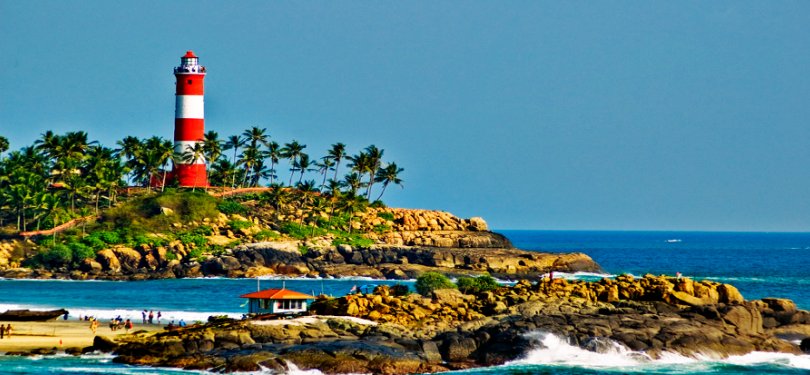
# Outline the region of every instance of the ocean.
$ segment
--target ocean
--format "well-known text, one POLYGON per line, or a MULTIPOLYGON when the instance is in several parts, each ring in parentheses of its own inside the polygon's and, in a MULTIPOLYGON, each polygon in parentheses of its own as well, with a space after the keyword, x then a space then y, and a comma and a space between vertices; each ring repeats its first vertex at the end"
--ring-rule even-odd
MULTIPOLYGON (((647 273, 673 275, 677 272, 698 280, 707 279, 736 285, 746 299, 769 297, 791 298, 801 308, 810 310, 810 233, 638 232, 557 231, 502 231, 518 248, 549 252, 585 252, 604 268, 604 274, 594 273, 562 274, 566 278, 595 280, 624 273, 641 276, 647 273)), ((161 311, 165 321, 184 319, 188 321, 204 320, 210 315, 227 315, 238 318, 247 310, 239 296, 257 289, 283 286, 313 294, 345 295, 352 287, 370 284, 395 284, 399 282, 362 279, 243 279, 210 278, 129 282, 96 281, 0 280, 0 310, 19 308, 45 309, 66 308, 71 312, 71 318, 90 315, 106 319, 118 316, 140 319, 142 309, 161 311)), ((767 353, 756 353, 719 360, 710 356, 696 359, 673 355, 652 361, 642 353, 630 351, 618 345, 606 353, 589 352, 567 344, 564 340, 544 332, 535 332, 544 344, 528 353, 526 357, 506 365, 458 372, 465 374, 804 374, 810 373, 810 355, 801 356, 767 353)), ((79 357, 66 356, 22 358, 18 357, 0 357, 0 374, 169 374, 190 373, 180 370, 126 366, 112 363, 109 355, 88 355, 79 357)), ((290 373, 318 373, 294 370, 290 373)), ((412 286, 414 281, 400 282, 412 286)))

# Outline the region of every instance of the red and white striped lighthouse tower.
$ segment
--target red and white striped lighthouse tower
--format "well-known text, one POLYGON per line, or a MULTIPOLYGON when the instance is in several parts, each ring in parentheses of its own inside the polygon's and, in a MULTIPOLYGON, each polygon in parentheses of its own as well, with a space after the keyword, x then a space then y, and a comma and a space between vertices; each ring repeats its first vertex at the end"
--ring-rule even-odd
MULTIPOLYGON (((191 51, 187 51, 185 55, 181 57, 181 65, 174 68, 174 74, 176 78, 176 96, 174 140, 176 153, 183 155, 193 156, 195 145, 202 144, 204 137, 204 80, 206 73, 206 69, 198 64, 198 57, 191 51)), ((185 158, 175 163, 173 174, 180 186, 189 187, 195 187, 208 186, 205 159, 201 154, 197 158, 189 160, 185 158)))

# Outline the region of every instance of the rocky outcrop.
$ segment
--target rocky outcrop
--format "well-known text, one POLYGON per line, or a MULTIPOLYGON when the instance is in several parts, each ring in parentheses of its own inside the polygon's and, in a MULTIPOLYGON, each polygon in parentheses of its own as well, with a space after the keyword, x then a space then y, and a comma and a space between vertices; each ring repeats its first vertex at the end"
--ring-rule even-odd
MULTIPOLYGON (((184 246, 178 242, 167 247, 117 247, 99 251, 94 259, 88 259, 80 263, 76 270, 59 273, 37 273, 41 277, 58 277, 80 279, 114 279, 176 278, 213 276, 250 277, 269 275, 324 277, 361 276, 392 279, 412 279, 429 270, 438 271, 454 276, 488 273, 496 277, 508 279, 536 277, 551 271, 573 272, 580 271, 600 271, 600 267, 589 257, 581 253, 565 254, 553 254, 501 248, 446 248, 382 245, 377 245, 370 248, 353 248, 347 245, 332 246, 329 241, 284 241, 257 243, 237 246, 214 255, 205 255, 194 258, 187 256, 184 246)), ((1 277, 31 277, 31 273, 20 274, 17 269, 0 270, 1 277)))
POLYGON ((810 327, 805 321, 808 313, 797 309, 791 301, 773 298, 747 302, 727 284, 648 275, 638 280, 627 276, 597 282, 546 280, 533 284, 527 281, 470 296, 451 289, 436 290, 429 296, 393 294, 394 290, 386 286, 379 287, 371 294, 346 296, 337 299, 321 298, 311 307, 315 313, 344 315, 365 319, 367 323, 329 318, 276 321, 232 321, 206 325, 149 336, 127 337, 114 348, 117 362, 223 371, 256 371, 263 366, 286 372, 289 362, 303 369, 317 369, 325 373, 370 373, 397 374, 440 371, 501 364, 518 358, 539 345, 546 335, 553 334, 572 344, 594 352, 618 345, 656 357, 670 352, 690 356, 726 356, 758 351, 800 352, 810 346, 806 338, 798 345, 781 339, 763 325, 770 318, 776 319, 778 326, 810 327))

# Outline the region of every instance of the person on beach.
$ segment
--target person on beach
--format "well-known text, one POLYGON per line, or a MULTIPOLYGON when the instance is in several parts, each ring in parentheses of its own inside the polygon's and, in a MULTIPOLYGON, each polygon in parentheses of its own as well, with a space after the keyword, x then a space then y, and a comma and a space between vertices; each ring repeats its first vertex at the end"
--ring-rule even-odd
POLYGON ((144 309, 142 312, 142 323, 145 324, 146 324, 147 314, 147 310, 144 309))
POLYGON ((178 324, 179 327, 185 327, 187 326, 186 322, 182 319, 181 318, 178 324))
POLYGON ((4 325, 0 325, 0 339, 4 339, 5 329, 4 325))
POLYGON ((161 323, 161 319, 162 315, 161 311, 158 311, 157 314, 157 324, 159 325, 161 323))
POLYGON ((130 333, 128 332, 133 328, 133 324, 130 319, 126 319, 126 321, 124 325, 126 333, 130 333))
POLYGON ((94 320, 96 319, 92 320, 90 324, 90 328, 95 336, 98 326, 98 320, 94 320))
POLYGON ((154 314, 153 310, 150 310, 148 316, 148 322, 149 324, 153 324, 154 314))
POLYGON ((5 330, 5 334, 6 338, 10 339, 12 334, 12 326, 10 323, 6 326, 5 330))

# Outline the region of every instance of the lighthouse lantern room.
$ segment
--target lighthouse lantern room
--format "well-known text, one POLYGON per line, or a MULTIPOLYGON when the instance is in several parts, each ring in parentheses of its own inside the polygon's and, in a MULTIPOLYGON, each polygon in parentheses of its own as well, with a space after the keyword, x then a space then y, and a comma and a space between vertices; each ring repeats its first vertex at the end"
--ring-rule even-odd
POLYGON ((204 138, 204 80, 206 73, 205 67, 198 64, 198 58, 191 50, 181 57, 181 65, 173 69, 176 80, 175 128, 174 135, 175 152, 181 156, 180 160, 176 161, 172 175, 176 178, 180 186, 189 187, 199 187, 208 186, 205 160, 201 149, 204 138))

